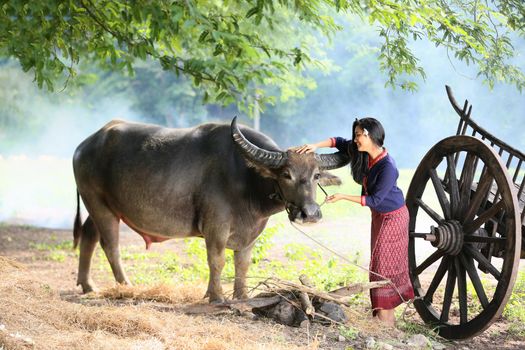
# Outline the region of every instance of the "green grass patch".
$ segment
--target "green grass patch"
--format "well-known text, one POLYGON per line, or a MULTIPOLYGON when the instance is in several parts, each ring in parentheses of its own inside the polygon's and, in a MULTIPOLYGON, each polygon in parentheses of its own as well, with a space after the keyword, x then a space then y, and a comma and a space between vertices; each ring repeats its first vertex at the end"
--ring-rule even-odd
POLYGON ((339 329, 339 334, 343 336, 346 340, 353 340, 357 339, 359 335, 359 331, 357 328, 350 326, 340 326, 339 329))
POLYGON ((503 312, 503 316, 511 322, 508 331, 511 335, 519 337, 525 337, 525 271, 519 271, 511 296, 503 312))
POLYGON ((68 254, 62 251, 53 251, 55 252, 51 252, 48 257, 50 261, 51 260, 57 262, 63 262, 65 261, 67 256, 73 255, 72 253, 68 254))
MULTIPOLYGON (((397 314, 396 316, 398 320, 396 327, 408 335, 406 336, 409 337, 412 335, 421 334, 432 341, 443 342, 444 340, 437 335, 437 328, 430 328, 429 325, 415 321, 409 320, 401 320, 397 314)), ((398 313, 398 310, 395 312, 398 313)))
POLYGON ((35 249, 39 251, 44 251, 53 252, 59 250, 72 250, 73 248, 73 244, 72 240, 63 240, 63 241, 51 243, 32 243, 34 242, 29 243, 29 247, 33 249, 35 249))
MULTIPOLYGON (((78 256, 78 251, 73 250, 73 244, 72 240, 65 240, 48 243, 38 243, 30 242, 28 246, 32 249, 46 253, 44 259, 62 263, 65 262, 68 257, 73 257, 78 256)), ((56 235, 52 235, 52 240, 57 240, 56 235)))

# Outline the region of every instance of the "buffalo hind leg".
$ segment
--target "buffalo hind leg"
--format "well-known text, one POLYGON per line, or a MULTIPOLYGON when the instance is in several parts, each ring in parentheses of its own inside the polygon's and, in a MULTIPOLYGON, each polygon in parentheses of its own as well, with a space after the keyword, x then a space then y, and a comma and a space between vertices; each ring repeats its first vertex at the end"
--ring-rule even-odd
POLYGON ((88 195, 82 195, 85 205, 99 233, 100 241, 101 246, 107 258, 116 281, 121 284, 131 284, 122 267, 119 248, 119 223, 120 219, 112 213, 106 205, 96 196, 92 196, 88 195))
POLYGON ((235 274, 234 289, 234 293, 233 297, 236 299, 247 299, 246 282, 246 276, 250 265, 253 245, 252 243, 251 245, 241 250, 234 251, 235 274))
POLYGON ((82 227, 82 231, 80 243, 79 265, 77 282, 77 286, 81 285, 83 293, 87 293, 96 291, 96 287, 90 276, 91 263, 94 250, 100 238, 99 233, 90 216, 89 215, 82 227))
POLYGON ((122 284, 131 285, 131 284, 122 267, 122 264, 120 256, 119 241, 119 221, 116 217, 115 219, 104 223, 104 229, 101 228, 100 244, 107 258, 112 270, 115 279, 118 283, 122 284))

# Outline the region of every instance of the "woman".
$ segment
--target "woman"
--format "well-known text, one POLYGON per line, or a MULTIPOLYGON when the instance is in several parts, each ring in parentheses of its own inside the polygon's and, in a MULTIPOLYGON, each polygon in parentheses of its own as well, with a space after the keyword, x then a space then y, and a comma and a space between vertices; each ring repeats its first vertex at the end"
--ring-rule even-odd
POLYGON ((376 281, 386 278, 390 279, 393 285, 369 290, 373 313, 380 320, 391 326, 395 324, 394 309, 403 302, 413 298, 414 294, 408 271, 408 230, 409 214, 405 205, 403 193, 396 184, 399 173, 394 161, 383 146, 385 132, 380 122, 373 118, 355 119, 352 129, 355 135, 353 141, 340 137, 330 138, 317 143, 304 145, 297 148, 297 153, 309 153, 323 147, 336 147, 338 150, 348 152, 351 159, 351 171, 353 179, 362 186, 361 195, 352 195, 338 193, 327 197, 326 203, 332 203, 342 200, 346 200, 370 207, 372 215, 371 234, 371 244, 370 281, 376 281))

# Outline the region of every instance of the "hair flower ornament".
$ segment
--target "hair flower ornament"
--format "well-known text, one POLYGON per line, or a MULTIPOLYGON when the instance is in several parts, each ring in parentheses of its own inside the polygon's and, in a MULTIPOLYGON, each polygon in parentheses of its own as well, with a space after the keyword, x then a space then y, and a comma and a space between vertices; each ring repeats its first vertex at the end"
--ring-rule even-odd
POLYGON ((363 128, 363 135, 368 136, 369 135, 369 131, 365 128, 363 128))

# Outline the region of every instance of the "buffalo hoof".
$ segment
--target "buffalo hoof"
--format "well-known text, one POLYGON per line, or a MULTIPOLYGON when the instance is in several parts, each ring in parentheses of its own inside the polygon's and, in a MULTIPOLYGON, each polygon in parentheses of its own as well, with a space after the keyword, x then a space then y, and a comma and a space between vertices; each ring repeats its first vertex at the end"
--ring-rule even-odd
POLYGON ((82 283, 80 282, 76 284, 79 285, 81 285, 83 294, 85 294, 93 292, 98 292, 98 288, 91 282, 92 283, 82 283))
POLYGON ((132 286, 132 284, 127 278, 122 282, 116 282, 120 285, 125 286, 132 286))
POLYGON ((221 295, 213 293, 210 293, 208 290, 203 298, 204 299, 209 297, 209 303, 212 304, 221 304, 225 302, 225 298, 221 295))
POLYGON ((202 299, 209 298, 209 303, 212 304, 220 304, 225 302, 225 298, 223 297, 222 293, 211 292, 208 289, 206 293, 202 299))
POLYGON ((236 299, 242 300, 244 299, 248 299, 248 296, 246 292, 241 292, 243 293, 234 293, 233 298, 236 299))
POLYGON ((221 296, 216 296, 218 297, 212 298, 210 297, 209 303, 212 304, 224 304, 225 302, 225 298, 221 296))

